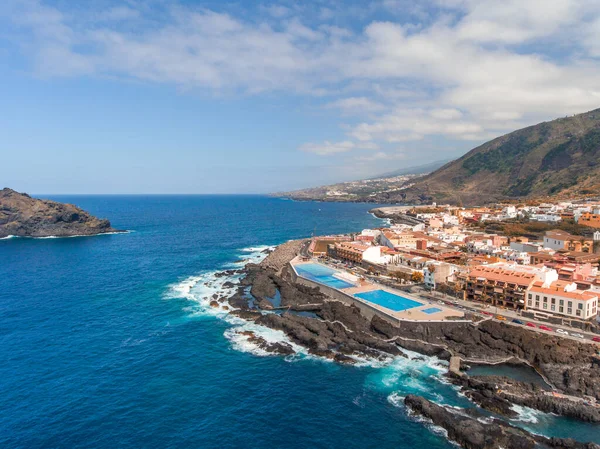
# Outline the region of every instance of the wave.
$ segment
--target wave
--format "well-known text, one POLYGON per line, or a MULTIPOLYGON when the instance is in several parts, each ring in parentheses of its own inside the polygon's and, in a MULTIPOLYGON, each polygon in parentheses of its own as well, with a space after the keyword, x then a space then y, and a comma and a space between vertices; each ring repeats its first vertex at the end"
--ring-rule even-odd
POLYGON ((512 403, 511 409, 520 415, 514 420, 527 423, 536 424, 540 421, 540 417, 544 415, 544 413, 525 406, 520 406, 512 403))
POLYGON ((238 254, 239 260, 224 265, 224 268, 240 268, 244 266, 248 263, 259 263, 267 256, 266 251, 271 251, 275 249, 275 246, 263 245, 264 246, 249 247, 240 249, 238 254))
POLYGON ((284 343, 292 347, 295 353, 285 358, 288 362, 301 358, 313 358, 305 348, 291 341, 283 331, 273 329, 242 320, 236 317, 231 316, 226 319, 230 324, 234 324, 234 326, 224 331, 225 338, 231 342, 233 349, 243 352, 250 353, 257 356, 272 356, 277 354, 271 353, 260 347, 257 343, 250 341, 253 336, 258 337, 269 343, 284 343))
POLYGON ((136 231, 130 230, 124 230, 126 231, 109 232, 90 235, 81 235, 59 236, 54 235, 38 237, 22 236, 9 235, 0 239, 0 240, 15 239, 30 239, 34 240, 49 239, 77 238, 86 237, 95 237, 105 235, 115 235, 128 234, 136 231))

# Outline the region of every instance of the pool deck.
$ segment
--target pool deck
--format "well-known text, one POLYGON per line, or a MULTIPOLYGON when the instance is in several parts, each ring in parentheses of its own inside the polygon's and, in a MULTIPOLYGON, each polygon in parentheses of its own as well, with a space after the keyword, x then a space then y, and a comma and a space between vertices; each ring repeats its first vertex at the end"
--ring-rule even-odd
MULTIPOLYGON (((356 301, 365 303, 398 320, 421 321, 442 321, 451 318, 464 318, 464 313, 448 308, 434 301, 429 301, 415 296, 405 292, 396 290, 385 286, 378 285, 364 279, 360 279, 358 286, 338 290, 349 296, 356 301), (401 311, 395 311, 358 297, 353 296, 357 293, 362 293, 376 290, 383 290, 389 293, 407 298, 421 303, 423 305, 401 311), (439 312, 429 314, 421 311, 433 307, 441 309, 439 312)), ((316 264, 324 266, 334 271, 343 272, 342 270, 329 267, 313 260, 306 261, 296 258, 290 262, 292 266, 300 266, 304 264, 316 264)), ((310 281, 318 283, 317 281, 312 280, 310 281)))

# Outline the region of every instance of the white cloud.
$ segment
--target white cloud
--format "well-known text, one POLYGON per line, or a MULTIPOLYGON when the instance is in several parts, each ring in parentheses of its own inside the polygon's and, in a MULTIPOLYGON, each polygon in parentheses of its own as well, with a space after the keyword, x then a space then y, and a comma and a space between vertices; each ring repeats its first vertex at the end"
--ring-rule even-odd
POLYGON ((352 141, 333 142, 326 141, 322 143, 307 143, 302 145, 299 150, 304 152, 313 153, 320 156, 326 156, 334 154, 346 152, 351 150, 356 146, 352 141))
POLYGON ((331 18, 331 10, 316 10, 313 22, 293 8, 275 3, 268 4, 256 18, 192 8, 169 2, 158 2, 164 7, 158 21, 136 2, 85 18, 84 9, 75 13, 51 7, 41 0, 5 0, 0 7, 0 26, 8 24, 6 33, 29 58, 40 76, 103 76, 175 85, 179 87, 258 94, 273 91, 326 98, 326 108, 360 116, 361 123, 348 125, 348 141, 302 145, 303 151, 324 155, 358 150, 362 141, 370 144, 420 140, 435 134, 451 139, 480 139, 554 117, 600 107, 600 2, 576 0, 434 0, 411 9, 409 1, 390 0, 374 2, 392 12, 407 10, 403 22, 395 12, 391 17, 398 22, 365 22, 363 29, 321 25, 320 19, 331 18))
POLYGON ((379 111, 385 109, 384 105, 378 102, 372 100, 366 97, 348 97, 326 104, 324 108, 331 109, 339 109, 346 113, 359 112, 361 113, 379 111))
POLYGON ((395 153, 377 152, 370 155, 366 155, 356 156, 355 159, 356 161, 367 162, 373 162, 391 160, 397 160, 405 158, 405 154, 401 153, 395 153))
POLYGON ((352 150, 376 150, 380 147, 372 142, 360 142, 358 143, 350 141, 333 142, 327 141, 320 143, 307 143, 300 146, 298 150, 305 152, 312 153, 321 156, 327 156, 339 153, 343 153, 352 150))

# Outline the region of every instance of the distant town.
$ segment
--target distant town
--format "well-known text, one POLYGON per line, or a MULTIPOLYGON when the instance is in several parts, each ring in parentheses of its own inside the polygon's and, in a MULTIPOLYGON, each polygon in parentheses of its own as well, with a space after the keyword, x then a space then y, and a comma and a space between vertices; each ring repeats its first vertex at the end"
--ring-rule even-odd
MULTIPOLYGON (((411 293, 421 292, 424 296, 453 299, 446 304, 458 301, 494 318, 569 335, 569 331, 540 326, 539 322, 598 332, 598 301, 600 294, 600 201, 582 200, 552 203, 510 204, 471 208, 443 205, 386 207, 373 210, 376 216, 390 219, 389 227, 363 230, 355 234, 312 237, 308 252, 310 256, 353 275, 399 288, 411 293)), ((571 332, 572 336, 583 338, 578 332, 571 332)))

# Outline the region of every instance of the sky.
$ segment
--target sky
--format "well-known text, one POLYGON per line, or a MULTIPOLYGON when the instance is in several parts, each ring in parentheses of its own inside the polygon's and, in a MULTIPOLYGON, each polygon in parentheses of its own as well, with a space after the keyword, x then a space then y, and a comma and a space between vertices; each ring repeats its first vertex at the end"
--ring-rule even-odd
POLYGON ((1 0, 0 5, 0 185, 32 193, 267 193, 364 178, 406 167, 455 158, 490 139, 522 127, 600 107, 600 1, 594 0, 338 0, 323 1, 173 0, 1 0))

